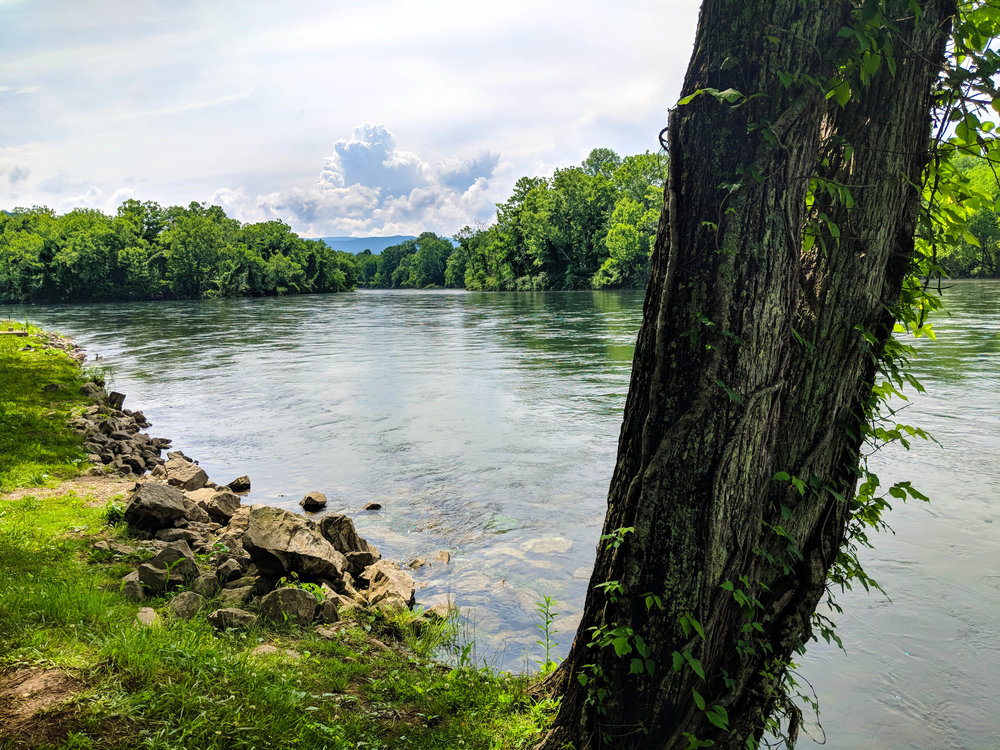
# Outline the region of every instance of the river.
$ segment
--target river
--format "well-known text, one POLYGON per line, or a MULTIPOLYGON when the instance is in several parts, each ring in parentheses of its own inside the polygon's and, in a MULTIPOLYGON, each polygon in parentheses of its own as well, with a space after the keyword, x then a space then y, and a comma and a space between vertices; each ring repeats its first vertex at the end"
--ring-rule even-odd
MULTIPOLYGON (((143 410, 153 424, 151 434, 170 438, 222 484, 245 472, 254 482, 249 500, 298 510, 298 499, 313 489, 327 494, 331 509, 353 515, 360 531, 389 558, 405 560, 447 549, 453 559, 416 570, 419 602, 452 597, 466 616, 466 635, 475 638, 476 658, 500 669, 532 669, 541 658, 534 605, 544 596, 555 597, 557 654, 565 654, 579 617, 603 515, 642 302, 639 292, 480 294, 457 292, 360 291, 353 294, 193 302, 99 304, 86 306, 0 307, 0 316, 24 319, 72 336, 110 372, 112 386, 128 395, 126 407, 143 410), (361 511, 371 501, 383 504, 380 512, 361 511)), ((897 535, 881 534, 864 559, 893 602, 876 593, 848 592, 839 598, 846 611, 836 619, 848 653, 816 643, 802 659, 801 674, 817 690, 829 748, 1000 748, 1000 399, 1000 282, 957 282, 944 294, 948 313, 936 320, 937 342, 920 342, 915 369, 929 393, 914 396, 903 420, 928 429, 939 442, 878 453, 872 461, 884 484, 906 477, 933 502, 900 504, 889 517, 897 535)))

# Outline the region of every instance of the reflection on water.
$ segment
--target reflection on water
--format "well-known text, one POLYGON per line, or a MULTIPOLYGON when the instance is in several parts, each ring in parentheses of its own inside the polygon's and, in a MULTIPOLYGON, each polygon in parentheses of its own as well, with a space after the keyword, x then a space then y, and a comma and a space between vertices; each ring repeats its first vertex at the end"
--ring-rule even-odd
MULTIPOLYGON (((516 669, 538 658, 532 605, 546 594, 559 599, 556 639, 565 653, 579 615, 603 515, 642 300, 641 293, 472 294, 443 292, 376 292, 277 299, 28 308, 31 320, 70 334, 114 371, 114 385, 154 422, 153 434, 168 436, 221 482, 249 472, 255 486, 250 499, 298 510, 297 502, 307 490, 325 491, 334 511, 345 509, 385 554, 400 560, 449 548, 454 562, 417 570, 423 600, 450 593, 474 620, 479 649, 492 663, 516 669), (385 510, 369 515, 359 509, 375 499, 385 510)), ((945 296, 951 317, 939 318, 937 343, 921 342, 917 369, 928 390, 903 411, 904 420, 929 429, 941 443, 885 452, 874 459, 884 485, 904 477, 932 498, 932 503, 901 506, 891 515, 897 536, 883 535, 867 558, 869 569, 894 600, 847 592, 839 627, 849 654, 814 643, 801 670, 820 694, 829 748, 996 748, 1000 727, 996 701, 1000 656, 1000 340, 1000 282, 957 283, 945 296)), ((7 308, 0 313, 23 318, 23 308, 7 308)))

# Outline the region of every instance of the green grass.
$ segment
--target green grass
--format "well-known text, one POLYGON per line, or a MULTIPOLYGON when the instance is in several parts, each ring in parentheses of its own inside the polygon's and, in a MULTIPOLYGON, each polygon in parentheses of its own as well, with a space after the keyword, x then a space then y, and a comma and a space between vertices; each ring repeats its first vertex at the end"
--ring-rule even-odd
MULTIPOLYGON (((52 729, 37 747, 142 749, 195 748, 338 748, 489 749, 531 747, 550 717, 554 705, 528 698, 529 679, 472 667, 449 668, 431 658, 441 646, 452 644, 454 625, 424 627, 410 612, 391 618, 363 611, 331 640, 319 637, 313 627, 262 627, 243 632, 216 633, 202 614, 189 621, 171 620, 165 596, 142 603, 156 608, 162 624, 148 629, 135 622, 138 606, 118 594, 119 577, 136 566, 137 556, 122 557, 92 550, 96 538, 127 538, 126 528, 107 524, 116 515, 84 498, 53 489, 15 500, 0 500, 0 677, 19 669, 59 669, 69 671, 83 685, 70 704, 51 713, 52 729), (255 656, 250 652, 262 642, 296 650, 301 656, 293 661, 282 654, 255 656)), ((21 477, 56 475, 59 468, 69 466, 77 444, 64 432, 65 413, 80 402, 66 397, 41 405, 37 385, 52 382, 57 372, 69 386, 77 382, 61 356, 29 352, 24 373, 3 341, 5 374, 13 374, 26 396, 3 385, 5 416, 37 431, 35 445, 47 445, 44 456, 35 456, 23 441, 11 441, 17 453, 3 464, 5 488, 21 477)), ((7 736, 0 725, 0 748, 32 746, 25 734, 7 736)))
MULTIPOLYGON (((37 486, 55 477, 73 476, 83 458, 82 438, 66 428, 65 423, 72 412, 86 406, 86 400, 78 390, 85 381, 81 368, 64 352, 48 347, 39 336, 40 331, 31 325, 28 337, 0 336, 0 493, 22 486, 37 486), (46 392, 41 389, 51 382, 63 386, 62 390, 46 392), (33 351, 23 352, 22 348, 30 344, 33 351)), ((24 325, 0 320, 0 329, 25 330, 24 325)))

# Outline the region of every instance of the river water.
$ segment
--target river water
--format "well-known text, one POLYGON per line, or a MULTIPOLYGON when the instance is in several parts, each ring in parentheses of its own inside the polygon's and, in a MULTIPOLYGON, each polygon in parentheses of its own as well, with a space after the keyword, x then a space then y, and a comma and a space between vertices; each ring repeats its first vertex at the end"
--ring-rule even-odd
MULTIPOLYGON (((145 411, 155 436, 169 437, 221 483, 247 472, 254 485, 248 500, 298 510, 298 499, 315 489, 329 496, 331 510, 348 512, 385 556, 402 561, 448 549, 453 561, 417 569, 418 602, 450 597, 463 609, 479 660, 507 670, 533 668, 541 658, 534 605, 544 596, 555 597, 557 654, 565 654, 578 621, 603 516, 642 303, 639 292, 484 294, 453 292, 360 291, 352 294, 244 300, 0 308, 0 316, 29 320, 72 336, 110 371, 112 387, 129 395, 125 406, 145 411), (371 500, 383 504, 380 512, 361 511, 371 500)), ((849 653, 816 643, 802 660, 801 674, 818 692, 829 748, 999 748, 1000 738, 1000 282, 961 282, 946 291, 947 314, 936 320, 937 342, 920 342, 916 369, 929 393, 913 397, 903 420, 930 430, 939 442, 883 451, 872 460, 885 485, 906 477, 933 502, 901 504, 890 516, 897 535, 882 535, 864 560, 893 600, 860 591, 843 594, 839 630, 849 653)))

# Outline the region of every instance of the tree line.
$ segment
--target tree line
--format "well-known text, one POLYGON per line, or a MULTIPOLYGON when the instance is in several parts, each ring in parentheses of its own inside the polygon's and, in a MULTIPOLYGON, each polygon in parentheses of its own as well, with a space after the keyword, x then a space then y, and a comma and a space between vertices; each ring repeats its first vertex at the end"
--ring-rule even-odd
MULTIPOLYGON (((193 202, 186 207, 162 207, 153 201, 126 200, 112 217, 92 209, 77 209, 60 216, 45 207, 0 212, 0 302, 139 300, 273 295, 348 291, 357 288, 462 288, 487 291, 517 291, 640 288, 646 284, 666 177, 666 157, 650 153, 621 157, 608 148, 597 148, 578 166, 557 169, 551 177, 521 177, 509 198, 497 206, 496 220, 487 227, 462 227, 451 240, 428 232, 374 254, 368 249, 357 255, 332 249, 321 241, 301 238, 281 221, 243 224, 226 216, 222 208, 193 202)), ((1000 277, 1000 221, 993 206, 976 209, 961 240, 938 248, 938 263, 952 277, 1000 277)), ((956 177, 995 202, 1000 195, 997 178, 989 164, 972 158, 958 161, 956 177)))
POLYGON ((281 221, 244 224, 227 217, 222 208, 193 202, 186 207, 162 207, 153 201, 126 200, 112 217, 94 209, 76 209, 60 216, 45 207, 0 212, 0 302, 137 300, 276 295, 290 293, 340 292, 356 288, 355 265, 352 254, 335 251, 321 241, 302 239, 281 221))

